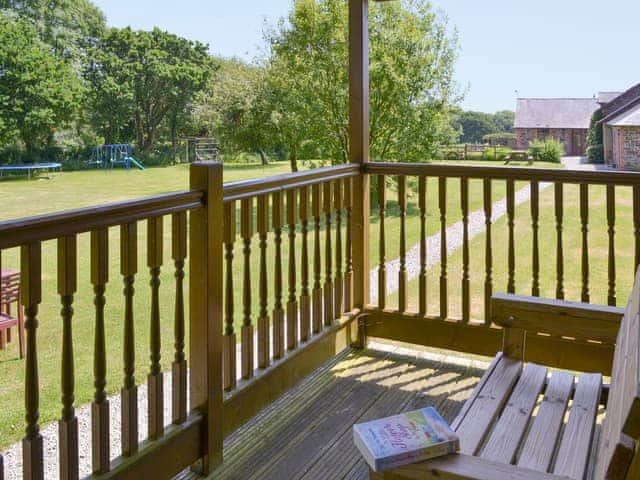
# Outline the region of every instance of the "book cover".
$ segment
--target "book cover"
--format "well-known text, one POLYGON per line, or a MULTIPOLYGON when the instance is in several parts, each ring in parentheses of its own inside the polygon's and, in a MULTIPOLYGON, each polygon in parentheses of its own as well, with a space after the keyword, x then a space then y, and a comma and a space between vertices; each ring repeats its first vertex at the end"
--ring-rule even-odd
POLYGON ((354 425, 353 431, 355 443, 367 462, 375 472, 456 452, 459 450, 459 438, 450 427, 432 407, 422 409, 354 425))

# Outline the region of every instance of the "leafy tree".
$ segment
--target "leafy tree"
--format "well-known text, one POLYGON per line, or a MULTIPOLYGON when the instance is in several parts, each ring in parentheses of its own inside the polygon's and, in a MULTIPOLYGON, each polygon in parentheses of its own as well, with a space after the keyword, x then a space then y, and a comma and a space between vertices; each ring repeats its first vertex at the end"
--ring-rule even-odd
POLYGON ((229 59, 217 58, 216 61, 220 67, 209 82, 207 88, 199 93, 194 103, 193 120, 200 132, 213 137, 220 143, 223 152, 232 154, 246 151, 257 152, 265 165, 268 161, 267 150, 271 147, 270 114, 267 102, 269 93, 265 87, 265 71, 262 67, 248 64, 238 59, 229 59))
POLYGON ((460 137, 459 141, 462 143, 480 143, 485 135, 499 132, 493 120, 493 115, 487 113, 474 111, 459 111, 454 117, 452 123, 454 127, 460 132, 460 137))
POLYGON ((603 131, 603 127, 600 121, 603 117, 603 113, 601 109, 597 109, 592 115, 587 136, 587 156, 589 163, 604 163, 603 131))
POLYGON ((0 107, 0 137, 8 138, 16 133, 25 145, 28 158, 33 159, 35 151, 52 146, 55 131, 69 124, 73 118, 80 92, 80 84, 76 75, 69 65, 52 55, 49 48, 39 40, 33 28, 25 22, 12 19, 0 12, 0 107))
POLYGON ((21 19, 31 25, 40 39, 50 47, 54 55, 72 61, 78 67, 88 48, 97 41, 104 31, 106 26, 106 20, 102 11, 89 0, 0 0, 0 11, 11 17, 21 19))
POLYGON ((108 142, 128 140, 134 134, 136 142, 145 152, 149 152, 154 146, 158 129, 163 122, 174 122, 170 126, 175 141, 175 130, 180 116, 187 108, 197 93, 204 88, 215 66, 207 51, 207 46, 199 42, 193 42, 156 28, 152 31, 133 31, 128 27, 123 29, 111 28, 91 51, 91 62, 85 74, 92 87, 93 122, 108 142))
POLYGON ((497 111, 493 116, 493 120, 496 127, 498 133, 513 133, 514 131, 515 112, 510 110, 497 111))
MULTIPOLYGON (((414 0, 401 3, 372 4, 370 13, 371 63, 371 117, 370 140, 373 158, 415 160, 427 158, 435 150, 437 143, 451 133, 447 120, 450 105, 457 99, 452 71, 457 49, 457 37, 448 35, 446 21, 434 14, 425 0, 414 0)), ((271 123, 281 142, 286 146, 293 163, 299 158, 322 155, 336 162, 345 162, 348 158, 348 15, 346 2, 339 0, 298 0, 286 21, 282 19, 277 27, 265 33, 270 49, 267 64, 267 84, 270 90, 269 98, 272 102, 271 123)))

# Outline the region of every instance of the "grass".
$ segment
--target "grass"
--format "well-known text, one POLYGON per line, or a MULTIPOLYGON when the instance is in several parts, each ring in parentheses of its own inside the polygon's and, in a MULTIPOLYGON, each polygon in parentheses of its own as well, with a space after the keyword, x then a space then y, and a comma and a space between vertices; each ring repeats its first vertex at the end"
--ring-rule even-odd
MULTIPOLYGON (((64 173, 49 180, 0 182, 0 195, 13 200, 3 203, 0 220, 23 217, 186 189, 188 185, 188 165, 178 165, 173 167, 148 169, 144 171, 92 171, 64 173)), ((38 348, 40 375, 40 424, 58 419, 60 411, 60 390, 61 326, 59 298, 56 291, 56 242, 43 243, 43 300, 39 312, 38 348)), ((76 406, 91 401, 93 390, 93 296, 89 273, 89 237, 85 233, 78 238, 78 291, 75 297, 74 338, 76 377, 76 406)), ((113 227, 110 231, 110 273, 106 296, 107 300, 106 317, 108 372, 107 389, 112 394, 119 390, 122 378, 122 321, 123 315, 122 282, 119 270, 119 229, 113 227)), ((23 397, 24 363, 17 359, 17 343, 12 343, 7 350, 0 352, 0 376, 3 380, 0 392, 0 448, 19 439, 23 434, 23 397)), ((136 327, 136 375, 139 383, 144 382, 149 365, 149 276, 146 267, 146 223, 140 222, 138 229, 138 270, 135 301, 136 327)), ((173 268, 171 264, 170 221, 167 217, 164 232, 164 265, 161 278, 162 364, 165 369, 169 368, 173 353, 173 268)), ((225 182, 288 173, 288 163, 276 163, 268 166, 231 164, 225 166, 225 182)), ((390 181, 388 194, 387 259, 399 255, 399 218, 394 183, 390 181)), ((419 241, 419 221, 417 217, 416 181, 410 178, 407 229, 407 243, 409 247, 419 241)), ((235 247, 234 276, 236 329, 241 322, 242 254, 241 241, 237 241, 235 247)), ((437 179, 430 178, 428 184, 428 234, 434 234, 439 228, 437 179)), ((459 181, 451 179, 447 181, 447 225, 459 220, 460 206, 459 181)), ((374 208, 371 225, 371 265, 377 264, 379 224, 374 208)), ((470 212, 482 206, 481 182, 471 181, 469 186, 470 212)), ((6 268, 18 268, 18 249, 2 251, 2 265, 6 268)), ((257 281, 259 254, 255 235, 252 244, 251 270, 253 282, 257 281)), ((284 297, 286 302, 288 286, 286 275, 289 251, 285 228, 283 241, 284 297)), ((494 182, 493 193, 494 201, 504 196, 504 182, 494 182)), ((269 238, 269 279, 273 278, 273 239, 269 238)), ((254 317, 258 310, 258 299, 254 289, 251 306, 254 317)), ((297 265, 300 265, 300 234, 296 241, 297 265)), ((273 292, 270 282, 269 294, 271 311, 273 292)), ((481 165, 496 165, 496 162, 472 162, 481 165)), ((335 230, 331 238, 335 242, 335 230)), ((324 232, 322 250, 324 255, 324 232)))
MULTIPOLYGON (((589 279, 590 302, 600 304, 607 304, 608 272, 608 242, 606 218, 606 200, 604 187, 592 186, 589 191, 589 279)), ((630 188, 618 187, 616 191, 616 224, 615 247, 617 306, 625 306, 632 287, 634 272, 634 243, 632 215, 632 194, 630 188)), ((564 218, 563 227, 564 283, 565 299, 580 301, 582 284, 581 262, 582 252, 578 185, 567 185, 564 189, 564 218)), ((556 239, 553 186, 540 193, 540 280, 541 296, 551 298, 556 297, 556 239)), ((516 208, 515 218, 516 280, 516 294, 531 295, 532 265, 532 242, 529 203, 525 202, 516 208)), ((477 319, 484 319, 485 234, 481 233, 470 242, 471 317, 477 319)), ((492 231, 494 292, 506 292, 508 273, 507 267, 508 233, 507 219, 504 215, 494 224, 492 231)), ((449 317, 461 318, 462 250, 458 249, 448 260, 448 295, 449 317)), ((428 314, 439 315, 439 283, 440 265, 434 265, 428 272, 428 314)), ((410 311, 417 311, 419 282, 415 279, 408 284, 408 303, 410 311)), ((388 308, 397 308, 397 293, 388 297, 388 308)))

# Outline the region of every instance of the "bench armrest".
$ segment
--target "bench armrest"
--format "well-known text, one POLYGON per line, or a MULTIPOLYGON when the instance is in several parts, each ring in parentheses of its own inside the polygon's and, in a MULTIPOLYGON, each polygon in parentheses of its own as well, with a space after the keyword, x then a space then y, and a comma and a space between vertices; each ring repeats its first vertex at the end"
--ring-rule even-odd
POLYGON ((499 478, 514 480, 568 480, 568 478, 518 467, 513 465, 500 463, 462 454, 453 454, 423 462, 404 466, 378 473, 370 471, 370 480, 377 480, 494 480, 499 478))
POLYGON ((555 335, 600 341, 609 344, 615 344, 617 335, 624 312, 623 308, 588 304, 584 303, 509 294, 493 294, 491 301, 491 320, 499 326, 515 328, 531 332, 541 332, 555 335))

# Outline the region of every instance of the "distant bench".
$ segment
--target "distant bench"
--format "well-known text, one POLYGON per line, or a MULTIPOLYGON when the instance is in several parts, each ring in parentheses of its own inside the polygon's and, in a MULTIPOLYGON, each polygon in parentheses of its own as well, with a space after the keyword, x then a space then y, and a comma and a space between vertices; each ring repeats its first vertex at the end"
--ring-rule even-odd
POLYGON ((45 170, 49 172, 54 171, 61 172, 62 163, 50 162, 48 163, 20 164, 10 165, 0 165, 0 177, 3 177, 4 172, 15 171, 26 171, 28 178, 31 179, 34 172, 41 170, 45 170))
POLYGON ((514 150, 509 153, 505 159, 505 165, 508 165, 512 161, 527 161, 529 165, 533 165, 533 157, 529 157, 527 150, 514 150))

